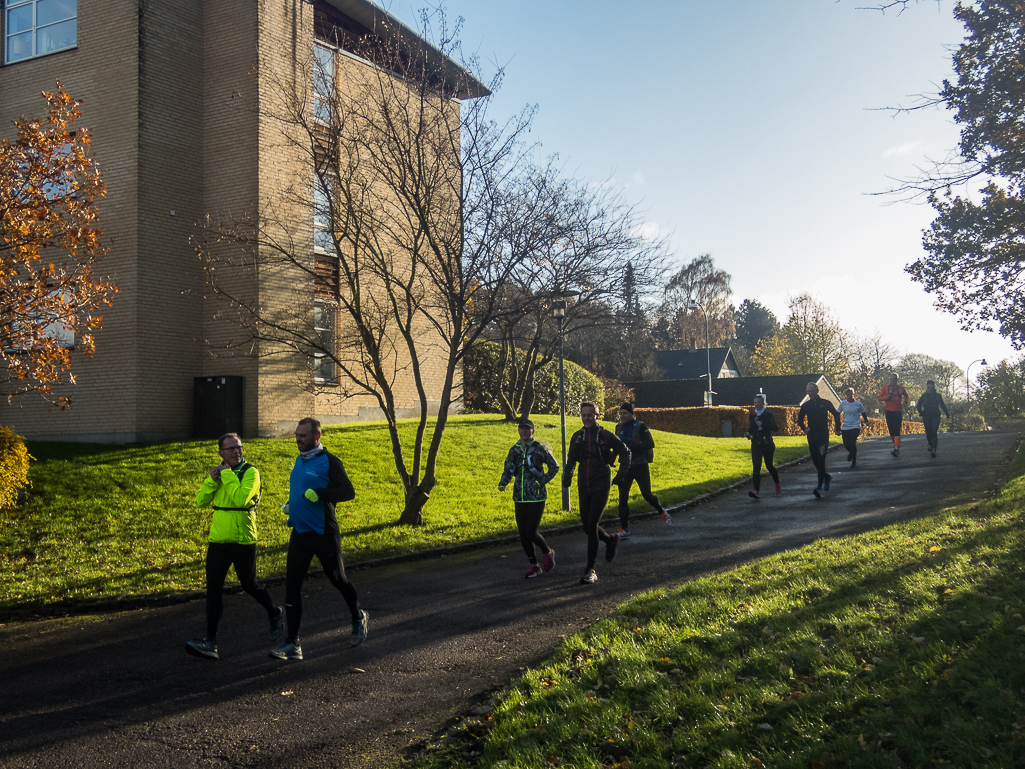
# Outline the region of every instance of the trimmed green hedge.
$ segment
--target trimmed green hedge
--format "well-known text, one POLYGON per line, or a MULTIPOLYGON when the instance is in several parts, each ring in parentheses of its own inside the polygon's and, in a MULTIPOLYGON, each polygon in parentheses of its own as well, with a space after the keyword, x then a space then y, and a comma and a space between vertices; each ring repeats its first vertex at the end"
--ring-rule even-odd
MULTIPOLYGON (((710 437, 723 437, 723 423, 730 422, 732 437, 742 436, 748 430, 750 409, 745 407, 716 406, 711 408, 701 407, 654 409, 639 408, 635 410, 635 416, 653 429, 682 434, 710 437)), ((774 417, 780 429, 779 435, 798 436, 803 434, 797 422, 800 409, 796 407, 768 406, 768 410, 774 417)), ((885 420, 870 418, 868 427, 862 427, 862 435, 889 435, 885 420)), ((901 434, 924 434, 924 425, 919 422, 903 421, 901 434)))

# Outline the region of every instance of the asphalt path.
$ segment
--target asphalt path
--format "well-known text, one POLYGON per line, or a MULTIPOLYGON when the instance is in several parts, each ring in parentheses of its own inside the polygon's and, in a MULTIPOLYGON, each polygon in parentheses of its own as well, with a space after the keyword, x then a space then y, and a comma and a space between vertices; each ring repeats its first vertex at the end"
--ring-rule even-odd
MULTIPOLYGON (((770 478, 762 477, 770 495, 758 502, 747 497, 747 486, 675 513, 671 528, 656 519, 638 520, 612 565, 599 559, 597 585, 579 585, 586 543, 581 533, 561 533, 548 538, 557 555, 557 569, 531 581, 521 578, 526 561, 518 545, 504 545, 438 558, 354 571, 351 576, 370 615, 370 634, 363 647, 349 647, 349 618, 340 595, 321 577, 305 583, 302 663, 269 659, 265 615, 247 595, 227 595, 220 636, 221 662, 210 662, 186 656, 183 642, 203 632, 203 602, 117 613, 0 625, 0 767, 97 767, 386 767, 488 698, 523 669, 546 658, 562 638, 608 615, 618 604, 648 589, 673 584, 820 539, 865 531, 983 497, 1000 484, 1017 437, 1013 432, 942 434, 938 459, 927 455, 924 436, 905 437, 900 458, 890 457, 888 439, 863 441, 855 471, 835 452, 829 455, 834 487, 820 501, 811 495, 815 472, 808 461, 783 472, 783 496, 772 498, 770 478)), ((275 586, 271 594, 280 603, 284 590, 275 586)))

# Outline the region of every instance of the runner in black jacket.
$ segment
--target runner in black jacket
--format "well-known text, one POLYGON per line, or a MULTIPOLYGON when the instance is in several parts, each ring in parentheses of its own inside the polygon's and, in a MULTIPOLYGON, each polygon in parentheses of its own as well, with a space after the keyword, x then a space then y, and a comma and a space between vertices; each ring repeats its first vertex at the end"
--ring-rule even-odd
POLYGON ((761 466, 763 461, 775 484, 775 495, 780 496, 781 488, 779 474, 773 464, 773 459, 775 448, 772 433, 778 432, 779 428, 771 412, 765 409, 764 396, 755 394, 753 402, 753 410, 750 415, 749 422, 749 429, 746 435, 751 441, 751 449, 753 469, 752 476, 753 488, 748 495, 755 499, 760 499, 761 466))
POLYGON ((930 454, 935 459, 938 445, 938 430, 940 422, 940 409, 950 420, 950 415, 942 396, 936 391, 934 380, 928 380, 926 384, 926 391, 919 399, 916 406, 918 413, 922 416, 930 454))
POLYGON ((598 525, 608 501, 611 485, 620 482, 630 464, 631 458, 630 450, 614 434, 596 423, 600 414, 595 403, 589 401, 581 404, 581 419, 584 427, 572 436, 567 454, 567 462, 563 475, 563 486, 569 488, 575 467, 579 464, 578 485, 578 497, 581 521, 588 540, 587 564, 581 580, 582 584, 592 584, 598 580, 593 566, 596 560, 599 540, 606 544, 605 559, 610 562, 615 558, 619 538, 617 534, 608 534, 598 525), (619 470, 613 479, 610 468, 619 457, 619 470))
POLYGON ((834 419, 837 431, 841 430, 841 416, 832 403, 819 397, 818 393, 819 389, 815 383, 808 383, 806 387, 807 399, 800 408, 798 423, 807 436, 810 453, 818 475, 818 483, 812 494, 820 498, 822 490, 829 491, 832 476, 826 472, 826 453, 828 449, 830 429, 829 422, 830 415, 834 419))

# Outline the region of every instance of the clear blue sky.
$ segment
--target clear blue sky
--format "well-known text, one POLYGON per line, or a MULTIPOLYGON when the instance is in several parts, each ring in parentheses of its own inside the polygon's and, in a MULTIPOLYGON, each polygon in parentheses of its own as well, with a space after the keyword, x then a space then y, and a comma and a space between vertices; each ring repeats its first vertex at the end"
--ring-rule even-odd
MULTIPOLYGON (((934 309, 928 296, 903 270, 922 254, 921 233, 933 218, 930 207, 868 195, 889 188, 889 177, 909 177, 929 159, 942 159, 957 145, 958 131, 947 111, 931 110, 896 116, 876 108, 913 103, 915 94, 934 91, 951 72, 950 52, 963 40, 964 28, 953 19, 951 0, 922 0, 901 14, 858 9, 872 0, 725 0, 545 1, 446 0, 449 18, 463 17, 463 49, 506 67, 506 80, 493 107, 501 118, 530 103, 540 106, 532 136, 562 160, 568 172, 597 182, 610 177, 643 210, 651 232, 669 233, 679 264, 707 252, 732 276, 735 302, 756 298, 784 320, 788 296, 808 291, 829 306, 845 328, 862 336, 878 331, 901 352, 923 353, 965 365, 981 357, 992 363, 1016 353, 995 333, 962 333, 953 318, 934 309)), ((409 0, 380 0, 393 14, 415 27, 421 3, 409 0)))

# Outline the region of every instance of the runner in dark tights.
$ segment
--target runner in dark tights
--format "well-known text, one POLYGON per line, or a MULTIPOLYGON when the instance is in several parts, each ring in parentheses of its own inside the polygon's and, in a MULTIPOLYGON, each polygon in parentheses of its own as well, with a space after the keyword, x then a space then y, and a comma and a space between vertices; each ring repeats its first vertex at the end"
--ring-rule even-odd
POLYGON ((340 532, 335 513, 335 503, 355 499, 355 492, 340 460, 322 446, 320 422, 312 418, 303 418, 294 432, 299 453, 290 477, 289 501, 287 507, 289 524, 292 528, 286 558, 286 595, 287 641, 270 651, 270 656, 281 660, 303 660, 299 634, 303 612, 302 586, 314 555, 318 558, 329 581, 341 594, 349 610, 352 621, 350 644, 355 647, 365 640, 368 628, 368 613, 360 609, 357 591, 346 577, 340 543, 340 532))
POLYGON ((898 457, 900 451, 902 427, 902 414, 904 407, 909 406, 909 397, 905 388, 899 384, 898 374, 893 373, 888 384, 882 388, 876 399, 885 403, 885 416, 889 434, 893 443, 892 456, 898 457))
POLYGON ((847 388, 845 392, 845 399, 840 402, 838 409, 842 417, 842 425, 841 432, 843 444, 848 453, 847 460, 851 463, 850 468, 854 470, 857 466, 857 442, 860 435, 862 418, 867 426, 869 418, 862 403, 855 398, 855 392, 853 388, 847 388))
POLYGON ((832 477, 826 470, 826 453, 828 449, 830 429, 829 419, 831 415, 835 421, 837 432, 841 426, 841 416, 832 403, 819 397, 819 387, 814 383, 808 383, 806 387, 807 399, 800 408, 798 423, 806 435, 812 460, 817 472, 818 483, 813 492, 814 496, 821 497, 821 493, 830 489, 832 477))
POLYGON ((753 401, 753 409, 749 419, 749 429, 745 436, 751 440, 751 449, 753 468, 752 476, 753 488, 748 495, 755 499, 760 499, 761 468, 763 461, 767 470, 773 479, 775 486, 775 495, 780 496, 781 488, 779 474, 773 464, 773 459, 775 447, 772 433, 780 431, 771 412, 765 409, 764 396, 755 394, 753 401))
POLYGON ((514 482, 513 491, 514 509, 520 541, 529 560, 524 577, 531 578, 555 568, 554 552, 547 544, 539 531, 547 497, 546 485, 558 472, 559 466, 546 445, 534 439, 534 423, 529 420, 522 420, 518 427, 520 439, 510 450, 507 456, 499 483, 499 491, 504 491, 510 480, 514 482), (542 552, 542 564, 538 565, 536 548, 542 552))
POLYGON ((600 540, 606 544, 605 560, 611 562, 615 557, 619 539, 618 534, 610 534, 600 527, 599 522, 607 504, 612 483, 619 483, 631 460, 630 451, 616 435, 597 424, 599 414, 596 404, 588 401, 581 404, 581 419, 584 427, 571 437, 567 458, 567 465, 563 474, 563 486, 569 488, 575 467, 579 463, 578 486, 579 511, 584 531, 588 538, 587 564, 581 579, 581 584, 593 584, 598 580, 594 568, 600 540), (619 457, 619 469, 616 478, 612 479, 610 467, 619 457))
POLYGON ((620 517, 620 528, 618 534, 621 540, 630 538, 629 523, 629 498, 631 488, 635 480, 642 497, 658 512, 665 525, 672 525, 672 518, 661 504, 657 496, 652 492, 649 467, 653 457, 654 441, 650 431, 644 423, 634 417, 633 405, 626 401, 620 408, 619 421, 615 429, 616 435, 627 445, 631 453, 631 464, 625 473, 620 473, 622 480, 618 485, 619 493, 618 509, 620 517))

